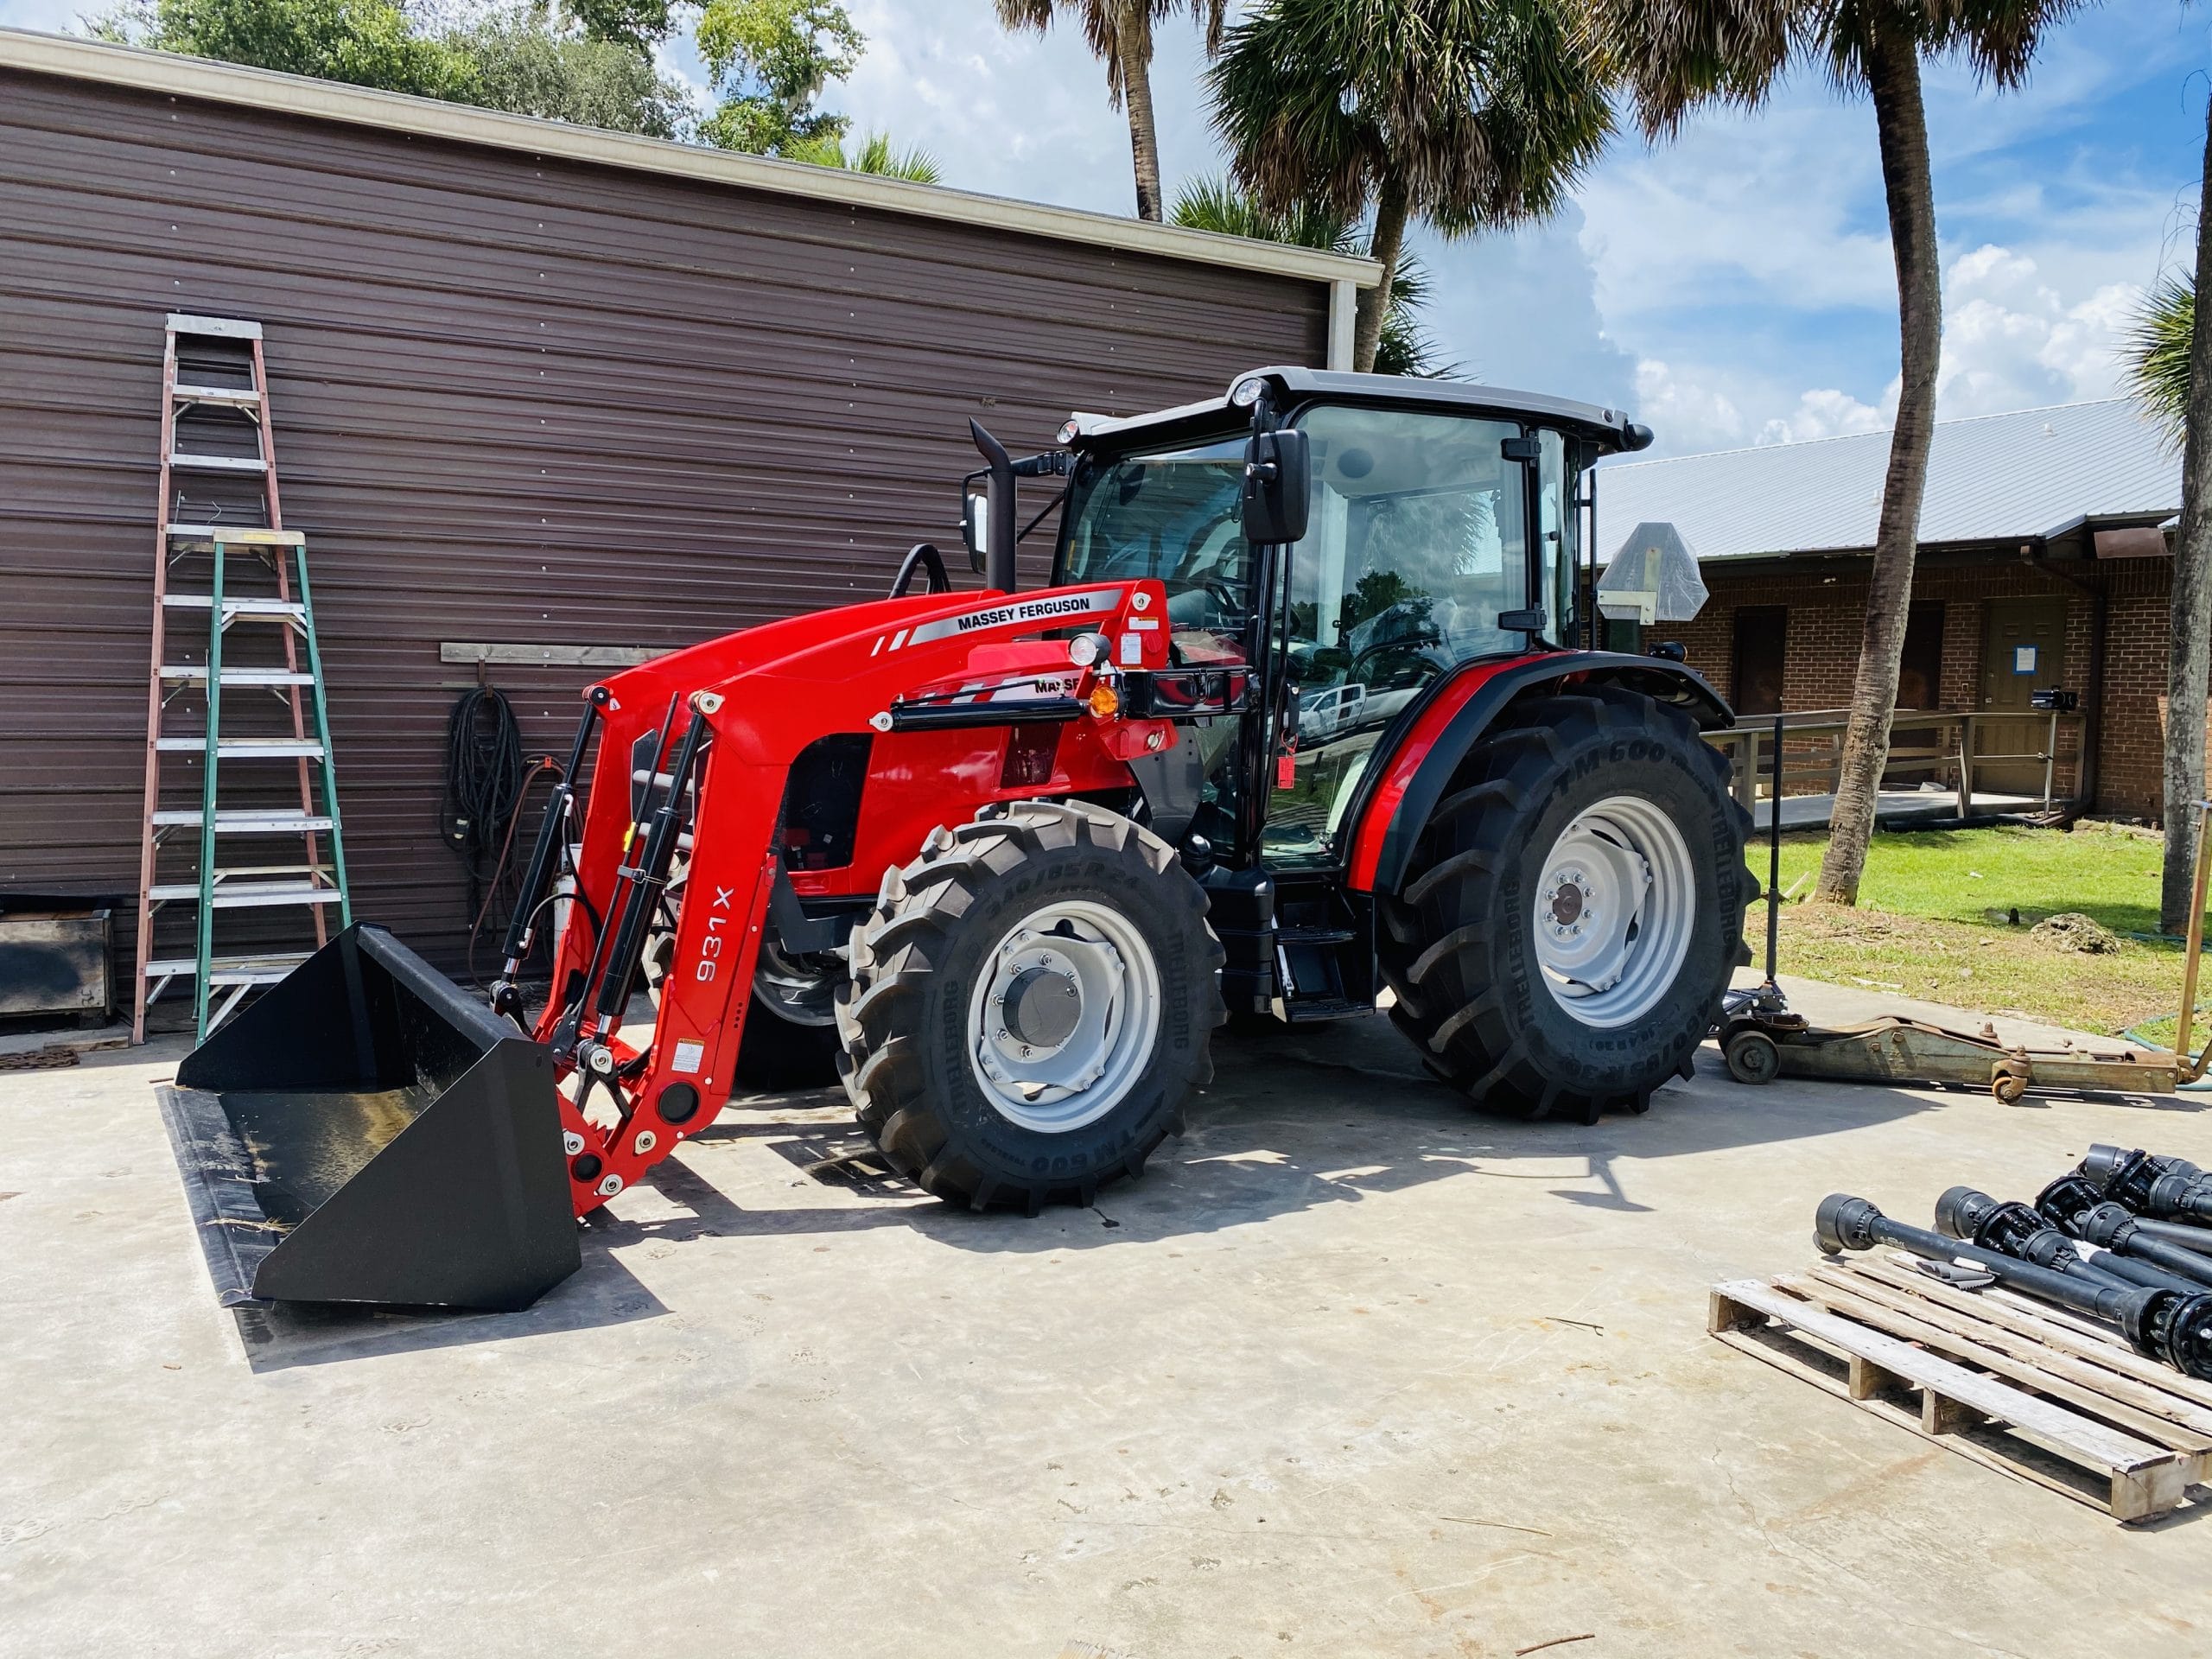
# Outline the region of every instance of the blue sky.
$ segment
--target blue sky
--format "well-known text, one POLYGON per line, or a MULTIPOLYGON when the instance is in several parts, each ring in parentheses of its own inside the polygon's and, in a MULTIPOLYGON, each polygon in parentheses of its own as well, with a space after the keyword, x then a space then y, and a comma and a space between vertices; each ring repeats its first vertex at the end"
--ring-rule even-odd
MULTIPOLYGON (((1624 135, 1556 219, 1516 233, 1421 246, 1436 283, 1430 323, 1445 354, 1486 381, 1626 404, 1656 428, 1663 451, 1681 452, 1881 427, 1896 371, 1895 296, 1871 111, 1803 74, 1763 113, 1702 118, 1658 149, 1624 135)), ((1952 417, 2113 394, 2118 334, 2145 284, 2190 253, 2212 38, 2212 8, 2133 0, 2091 10, 2051 34, 2026 91, 2000 95, 1980 88, 1961 65, 1932 64, 1926 78, 1948 310, 1941 413, 1952 417)), ((1103 73, 1073 30, 1010 37, 995 26, 990 0, 847 0, 870 46, 856 73, 825 101, 855 120, 932 151, 951 185, 1121 213, 1133 208, 1126 124, 1105 106, 1103 73)), ((1168 184, 1222 166, 1198 92, 1199 41, 1179 20, 1164 27, 1154 77, 1168 184)), ((75 0, 0 0, 0 23, 65 29, 84 7, 75 0)), ((679 47, 669 66, 696 80, 697 62, 679 47)))

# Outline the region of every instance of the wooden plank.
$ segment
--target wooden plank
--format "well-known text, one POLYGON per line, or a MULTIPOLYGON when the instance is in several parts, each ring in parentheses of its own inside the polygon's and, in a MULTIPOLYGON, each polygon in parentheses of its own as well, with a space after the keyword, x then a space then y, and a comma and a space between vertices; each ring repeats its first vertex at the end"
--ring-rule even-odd
POLYGON ((1847 1391, 1849 1398, 1855 1402, 1864 1401, 1882 1393, 1906 1386, 1903 1379, 1859 1354, 1847 1355, 1847 1391))
MULTIPOLYGON (((2125 1521, 2164 1512, 2178 1503, 2178 1494, 2161 1504, 2133 1486, 2120 1491, 2107 1479, 2101 1497, 2058 1478, 2043 1469, 2004 1457, 1972 1439, 1952 1435, 1933 1443, 2004 1476, 2034 1484, 2079 1502, 2094 1504, 2125 1521), (2122 1505, 2135 1512, 2121 1514, 2122 1505)), ((1923 1435, 1917 1414, 1878 1396, 1849 1402, 1843 1384, 1784 1350, 1738 1329, 1714 1332, 1715 1339, 1916 1435, 1923 1435)))
POLYGON ((2031 1390, 2047 1395, 2192 1459, 2188 1476, 2193 1483, 2212 1474, 2212 1438, 2175 1421, 2153 1404, 2145 1404, 2152 1393, 2115 1375, 2080 1365, 2087 1378, 2060 1369, 2077 1363, 2044 1350, 2032 1342, 1923 1303, 1917 1313, 1855 1294, 1816 1274, 1812 1281, 1783 1276, 1777 1283, 1846 1316, 1908 1341, 1918 1342, 1957 1362, 1991 1371, 2031 1390), (2131 1401, 2107 1391, 2107 1383, 2145 1397, 2131 1401))
POLYGON ((1833 1268, 1815 1268, 1813 1277, 1926 1320, 1943 1329, 2156 1415, 2212 1446, 2212 1411, 2164 1387, 2164 1381, 2146 1382, 2054 1347, 2040 1337, 1982 1317, 1980 1310, 1961 1312, 1906 1290, 1833 1268))
POLYGON ((1732 1322, 1713 1333, 1730 1345, 1769 1359, 1775 1351, 1733 1322, 1750 1311, 1763 1313, 1789 1327, 1791 1336, 1808 1338, 1866 1360, 1923 1393, 1917 1419, 1869 1392, 1856 1393, 1872 1376, 1859 1372, 1839 1389, 1832 1378, 1821 1379, 1827 1390, 1945 1445, 1984 1453, 1977 1459, 2078 1497, 2082 1494, 2023 1464, 2014 1465, 1957 1433, 1993 1418, 2036 1445, 2108 1482, 2107 1508, 2119 1519, 2139 1519, 2180 1503, 2191 1460, 1872 1329, 1852 1323, 1758 1281, 1736 1281, 1713 1286, 1712 1308, 1726 1311, 1732 1322))
POLYGON ((1959 1291, 1910 1269, 1859 1258, 1852 1268, 1945 1306, 1966 1311, 2037 1338, 2058 1349, 2198 1404, 2212 1405, 2212 1388, 2136 1352, 2114 1332, 1996 1287, 1976 1292, 1959 1291))
POLYGON ((1823 1313, 1807 1303, 1759 1281, 1734 1281, 1718 1287, 1730 1301, 1782 1319, 1850 1353, 1863 1355, 1918 1388, 1934 1388, 1961 1404, 2119 1469, 2155 1463, 2170 1454, 2113 1429, 1900 1341, 1823 1313))
POLYGON ((668 649, 610 645, 441 642, 439 657, 442 663, 582 667, 613 667, 634 666, 667 653, 668 649))
POLYGON ((1978 1413, 1931 1388, 1923 1389, 1921 1395, 1921 1430, 1931 1438, 1952 1433, 1968 1427, 1979 1426, 1985 1419, 1983 1414, 1978 1413))

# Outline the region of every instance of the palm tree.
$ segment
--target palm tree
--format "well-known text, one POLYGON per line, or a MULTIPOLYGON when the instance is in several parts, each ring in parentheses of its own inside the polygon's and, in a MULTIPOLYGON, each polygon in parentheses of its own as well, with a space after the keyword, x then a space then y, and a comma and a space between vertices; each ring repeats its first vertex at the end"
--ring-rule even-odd
POLYGON ((1629 92, 1648 137, 1671 137, 1691 111, 1710 104, 1756 107, 1795 62, 1819 67, 1840 88, 1868 95, 1874 116, 1899 293, 1901 379, 1832 828, 1814 897, 1835 903, 1855 904, 1886 761, 1916 553, 1916 535, 1934 420, 1942 324, 1940 269, 1920 67, 1923 55, 1962 54, 1985 80, 2007 89, 2024 82, 2042 32, 2079 7, 2084 0, 1595 0, 1598 28, 1615 46, 1629 92))
POLYGON ((1004 28, 1046 32, 1057 15, 1071 14, 1079 18, 1090 48, 1106 66, 1110 108, 1126 108, 1131 135, 1138 216, 1158 223, 1163 216, 1158 134, 1149 80, 1154 23, 1185 8, 1204 25, 1209 53, 1219 47, 1228 0, 996 0, 997 13, 1004 28))
POLYGON ((933 155, 918 147, 901 151, 894 149, 887 133, 870 132, 856 149, 849 149, 835 136, 795 143, 784 150, 784 158, 810 164, 933 185, 942 182, 942 172, 933 155))
MULTIPOLYGON (((1338 213, 1307 202, 1284 213, 1268 212, 1224 177, 1205 177, 1184 185, 1168 218, 1180 227, 1351 254, 1360 252, 1358 227, 1338 213)), ((1459 376, 1462 365, 1435 363, 1436 346, 1422 325, 1420 314, 1429 294, 1429 280, 1416 255, 1403 254, 1394 274, 1390 302, 1385 311, 1372 372, 1440 379, 1459 376)))
POLYGON ((1611 132, 1607 60, 1585 22, 1584 0, 1264 0, 1232 29, 1208 74, 1217 128, 1230 149, 1235 179, 1265 207, 1284 213, 1308 202, 1370 226, 1366 251, 1384 267, 1382 284, 1360 295, 1353 346, 1356 368, 1373 366, 1409 222, 1419 218, 1447 237, 1541 218, 1555 209, 1611 132))
POLYGON ((2169 681, 2163 765, 2164 842, 2159 926, 2169 933, 2183 932, 2193 906, 2194 809, 2206 796, 2206 709, 2212 670, 2212 331, 2196 328, 2196 294, 2212 276, 2212 111, 2208 111, 2208 129, 2194 279, 2171 276, 2147 296, 2132 336, 2129 358, 2138 396, 2166 427, 2183 453, 2183 499, 2171 589, 2169 681))

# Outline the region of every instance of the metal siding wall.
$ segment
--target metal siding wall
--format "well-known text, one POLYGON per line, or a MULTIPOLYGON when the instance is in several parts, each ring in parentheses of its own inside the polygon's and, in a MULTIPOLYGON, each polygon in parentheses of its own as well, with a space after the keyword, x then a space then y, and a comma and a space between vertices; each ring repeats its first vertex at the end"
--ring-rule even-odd
MULTIPOLYGON (((359 915, 386 924, 448 965, 460 958, 465 880, 435 836, 448 708, 473 675, 437 661, 442 639, 674 646, 776 617, 879 594, 912 541, 957 547, 957 479, 976 464, 964 424, 976 413, 1012 446, 1041 447, 1070 408, 1125 414, 1217 392, 1239 369, 1268 361, 1323 361, 1328 315, 1325 285, 345 126, 0 72, 0 887, 135 894, 163 313, 250 317, 264 324, 286 525, 308 531, 359 915)), ((587 671, 499 668, 493 681, 515 697, 529 749, 564 749, 587 671)))

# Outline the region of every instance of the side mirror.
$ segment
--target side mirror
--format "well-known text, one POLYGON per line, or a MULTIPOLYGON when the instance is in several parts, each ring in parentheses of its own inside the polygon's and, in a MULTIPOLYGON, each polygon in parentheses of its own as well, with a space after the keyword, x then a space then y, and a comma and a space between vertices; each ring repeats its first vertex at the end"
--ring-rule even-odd
POLYGON ((988 496, 983 489, 975 489, 964 493, 963 506, 963 540, 969 556, 971 569, 980 574, 986 569, 988 537, 988 496))
POLYGON ((1309 509, 1309 450, 1306 433, 1300 429, 1287 429, 1255 435, 1249 443, 1242 493, 1242 528, 1246 541, 1254 545, 1294 543, 1306 533, 1309 509))

